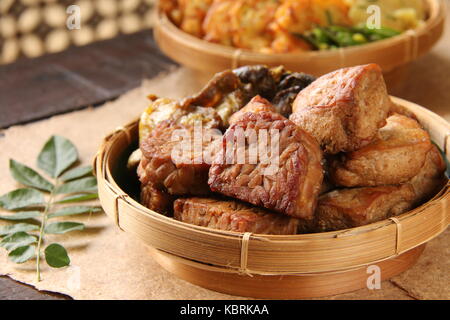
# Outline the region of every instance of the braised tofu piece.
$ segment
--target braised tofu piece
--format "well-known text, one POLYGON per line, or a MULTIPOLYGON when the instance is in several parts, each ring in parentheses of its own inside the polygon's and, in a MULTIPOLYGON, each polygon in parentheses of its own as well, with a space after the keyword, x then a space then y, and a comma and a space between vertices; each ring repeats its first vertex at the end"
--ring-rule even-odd
POLYGON ((392 103, 388 94, 380 67, 375 64, 354 67, 341 69, 323 76, 319 78, 299 93, 293 104, 293 114, 289 117, 292 121, 315 137, 326 153, 331 154, 355 151, 372 142, 379 129, 384 126, 392 103))
POLYGON ((305 229, 299 219, 291 218, 281 214, 273 213, 263 209, 250 206, 238 201, 228 200, 220 200, 209 198, 182 198, 176 200, 174 204, 174 218, 180 221, 200 226, 223 230, 239 232, 249 232, 257 234, 291 235, 296 234, 299 227, 305 229))
POLYGON ((208 179, 208 172, 210 167, 212 150, 211 149, 215 140, 221 138, 220 131, 206 128, 200 129, 197 134, 194 126, 185 126, 168 121, 164 121, 159 123, 147 138, 141 142, 140 148, 143 155, 138 172, 139 179, 144 186, 150 183, 156 188, 167 192, 173 195, 203 195, 211 193, 207 183, 208 179))
POLYGON ((424 164, 417 175, 408 182, 412 185, 416 195, 415 204, 419 205, 426 201, 430 200, 445 184, 448 180, 445 174, 446 168, 446 164, 440 152, 436 146, 432 145, 430 150, 427 154, 424 164))
POLYGON ((322 153, 315 139, 278 113, 268 112, 259 113, 246 113, 225 132, 222 141, 222 148, 214 159, 209 172, 209 183, 211 190, 259 206, 295 217, 308 220, 312 219, 323 180, 322 153))
POLYGON ((316 231, 321 232, 339 230, 361 226, 382 220, 394 216, 401 214, 413 208, 416 195, 410 183, 405 185, 372 187, 347 189, 341 189, 330 192, 323 195, 319 198, 318 206, 316 212, 316 231))
POLYGON ((389 117, 390 116, 397 114, 405 116, 413 119, 417 121, 418 121, 417 116, 411 111, 407 108, 401 105, 395 104, 397 103, 392 103, 391 106, 389 113, 389 117))
POLYGON ((413 177, 417 175, 425 163, 425 159, 432 145, 429 135, 420 125, 417 121, 408 117, 398 114, 394 114, 387 119, 387 124, 379 130, 378 134, 370 144, 356 151, 340 154, 330 162, 330 167, 329 174, 334 184, 348 187, 365 186, 391 185, 405 183, 413 177))
POLYGON ((229 120, 229 123, 232 124, 236 122, 241 118, 242 118, 244 114, 249 113, 272 112, 276 112, 276 111, 273 105, 271 104, 265 99, 257 95, 245 106, 237 112, 232 115, 229 120))

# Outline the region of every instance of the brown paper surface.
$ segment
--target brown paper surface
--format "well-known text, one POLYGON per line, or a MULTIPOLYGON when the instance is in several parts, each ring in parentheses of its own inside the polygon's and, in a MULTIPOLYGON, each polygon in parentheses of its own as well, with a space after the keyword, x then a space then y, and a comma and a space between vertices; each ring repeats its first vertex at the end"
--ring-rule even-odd
MULTIPOLYGON (((72 266, 61 269, 50 269, 43 264, 42 282, 36 283, 33 261, 19 266, 8 261, 5 249, 0 251, 0 275, 7 275, 16 280, 33 285, 38 289, 64 293, 76 299, 222 299, 237 298, 197 287, 175 277, 164 270, 150 257, 148 248, 138 240, 120 230, 102 213, 83 218, 79 216, 70 219, 86 223, 87 230, 47 238, 49 243, 55 241, 64 244, 68 248, 72 266)), ((169 97, 182 97, 199 89, 190 72, 184 69, 179 69, 149 81, 144 81, 142 86, 103 106, 62 115, 27 125, 8 128, 0 139, 0 195, 18 187, 8 172, 8 159, 13 158, 28 165, 35 167, 36 156, 44 143, 52 134, 62 135, 72 140, 77 146, 83 164, 89 164, 104 136, 116 128, 138 117, 147 104, 146 95, 152 93, 169 97)), ((450 283, 449 273, 450 261, 449 253, 450 235, 449 230, 427 244, 427 248, 414 267, 389 281, 383 282, 381 290, 364 289, 327 298, 328 299, 450 299, 448 287, 450 283)), ((391 93, 421 104, 450 120, 450 80, 447 75, 450 68, 450 41, 443 40, 429 55, 412 64, 408 71, 411 76, 391 93)))

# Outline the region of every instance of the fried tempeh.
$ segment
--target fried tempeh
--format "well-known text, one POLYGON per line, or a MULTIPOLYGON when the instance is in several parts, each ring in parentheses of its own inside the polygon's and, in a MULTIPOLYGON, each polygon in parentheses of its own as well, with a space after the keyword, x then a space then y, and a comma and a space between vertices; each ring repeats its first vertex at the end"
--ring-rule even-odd
POLYGON ((209 174, 209 185, 213 191, 298 218, 312 219, 323 178, 322 153, 315 139, 279 114, 271 112, 262 112, 258 113, 246 113, 225 132, 222 142, 222 149, 214 159, 209 174), (262 144, 267 147, 266 151, 271 149, 274 144, 279 150, 271 150, 269 155, 263 151, 262 144), (251 162, 250 155, 253 150, 258 150, 257 159, 255 157, 251 162), (267 134, 268 138, 264 141, 261 134, 267 134), (239 162, 239 155, 243 161, 239 162))
POLYGON ((189 126, 185 126, 168 121, 163 121, 156 126, 149 136, 141 142, 141 148, 143 155, 138 172, 139 178, 142 184, 150 183, 156 188, 174 195, 205 195, 211 193, 207 183, 208 179, 208 171, 210 167, 212 150, 215 140, 221 137, 220 131, 212 129, 206 128, 199 130, 200 137, 196 137, 195 127, 189 126))
POLYGON ((296 234, 298 229, 303 227, 299 219, 292 218, 248 205, 238 201, 230 200, 220 200, 208 198, 183 198, 175 200, 174 207, 174 218, 180 221, 200 226, 223 230, 239 232, 249 232, 257 234, 274 234, 283 235, 296 234))

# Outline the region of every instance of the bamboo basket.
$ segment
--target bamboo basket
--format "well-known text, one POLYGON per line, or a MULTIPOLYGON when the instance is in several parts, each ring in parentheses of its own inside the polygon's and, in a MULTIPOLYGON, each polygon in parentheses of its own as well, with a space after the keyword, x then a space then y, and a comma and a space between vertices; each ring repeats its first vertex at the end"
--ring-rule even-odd
MULTIPOLYGON (((151 253, 162 266, 179 277, 200 286, 229 294, 260 298, 298 298, 326 296, 350 291, 365 287, 368 276, 367 266, 375 264, 381 269, 381 279, 387 279, 409 268, 418 258, 422 252, 425 244, 445 230, 450 222, 449 204, 450 196, 450 182, 445 186, 434 198, 420 207, 399 216, 361 227, 332 232, 288 236, 243 234, 190 225, 159 214, 146 208, 133 199, 133 193, 138 187, 137 179, 126 172, 126 159, 137 145, 138 135, 138 122, 137 120, 107 135, 94 161, 100 200, 104 210, 122 230, 136 236, 152 248, 151 253)), ((445 152, 446 157, 450 160, 450 124, 439 116, 418 105, 394 97, 394 102, 414 112, 421 123, 429 132, 433 141, 445 152)))
POLYGON ((155 22, 154 33, 155 38, 161 50, 171 58, 180 64, 192 69, 196 72, 200 84, 204 83, 216 73, 226 69, 232 69, 245 65, 261 64, 271 66, 283 65, 289 70, 303 72, 318 76, 322 75, 340 68, 371 63, 377 63, 384 70, 386 80, 390 86, 405 78, 405 72, 402 67, 415 60, 429 51, 442 35, 445 21, 446 5, 444 0, 427 0, 428 6, 428 19, 422 27, 408 31, 398 36, 364 45, 327 51, 311 51, 299 53, 275 54, 268 54, 252 52, 218 44, 211 43, 184 32, 175 26, 164 13, 159 12, 155 22))

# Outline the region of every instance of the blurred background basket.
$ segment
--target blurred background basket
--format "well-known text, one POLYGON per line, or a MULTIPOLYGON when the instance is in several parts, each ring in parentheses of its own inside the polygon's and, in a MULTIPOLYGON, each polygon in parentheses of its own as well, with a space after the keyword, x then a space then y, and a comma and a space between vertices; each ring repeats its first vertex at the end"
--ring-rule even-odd
POLYGON ((218 44, 208 42, 184 32, 174 25, 163 12, 158 12, 154 27, 155 38, 161 50, 168 56, 182 65, 189 67, 197 72, 201 83, 206 82, 214 74, 223 70, 244 65, 261 64, 272 66, 284 65, 288 70, 303 72, 318 76, 343 67, 372 63, 377 63, 382 67, 388 84, 398 81, 403 73, 400 69, 429 51, 442 35, 445 19, 446 5, 444 0, 426 0, 428 5, 428 18, 425 24, 417 29, 408 31, 398 36, 364 45, 345 48, 335 50, 311 51, 299 53, 271 54, 252 52, 218 44))
POLYGON ((109 39, 122 34, 128 34, 152 27, 155 19, 155 0, 0 0, 0 64, 10 63, 22 58, 32 58, 51 53, 60 52, 72 46, 82 46, 97 41, 109 39), (65 26, 71 11, 67 9, 73 5, 79 6, 80 12, 81 28, 77 30, 70 30, 65 26))
MULTIPOLYGON (((198 285, 214 290, 230 294, 261 298, 300 298, 333 295, 365 287, 368 275, 367 266, 375 264, 381 269, 381 279, 387 279, 409 268, 421 254, 425 244, 445 230, 450 222, 449 204, 450 198, 450 187, 449 183, 431 200, 422 206, 400 216, 361 227, 333 232, 285 236, 241 234, 201 227, 184 223, 157 213, 146 208, 137 202, 139 183, 137 177, 126 169, 126 162, 129 155, 137 146, 138 134, 138 121, 134 121, 107 136, 96 157, 95 164, 100 199, 103 209, 122 230, 136 236, 149 246, 156 260, 165 268, 179 277, 198 285)), ((415 104, 394 97, 394 102, 403 106, 414 112, 421 123, 430 133, 432 139, 445 153, 450 160, 450 124, 437 115, 415 104)))

